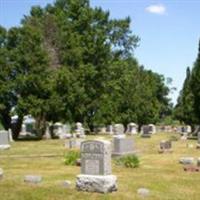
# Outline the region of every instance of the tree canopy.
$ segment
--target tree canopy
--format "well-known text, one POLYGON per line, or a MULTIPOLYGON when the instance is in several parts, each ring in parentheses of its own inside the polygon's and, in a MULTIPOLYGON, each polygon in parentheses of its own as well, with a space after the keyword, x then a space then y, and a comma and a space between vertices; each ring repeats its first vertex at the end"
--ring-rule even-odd
POLYGON ((189 67, 188 66, 186 73, 186 78, 183 85, 183 89, 181 91, 179 96, 177 105, 176 105, 174 113, 176 118, 183 122, 187 124, 196 125, 200 123, 200 74, 200 42, 199 44, 199 49, 197 58, 191 71, 189 67))
MULTIPOLYGON (((58 0, 52 5, 49 4, 44 8, 37 6, 31 8, 30 14, 24 17, 20 27, 14 27, 6 31, 2 26, 0 30, 0 69, 2 73, 0 75, 0 119, 6 129, 10 127, 11 108, 15 110, 21 120, 25 114, 31 114, 36 120, 38 134, 43 134, 46 125, 46 121, 63 121, 74 122, 78 121, 82 122, 92 130, 97 125, 108 124, 116 122, 126 123, 133 121, 139 124, 152 123, 156 123, 166 115, 170 107, 168 97, 169 89, 165 84, 165 80, 163 76, 148 70, 139 65, 133 53, 139 42, 139 38, 133 34, 130 28, 130 18, 120 19, 111 19, 108 11, 104 11, 100 8, 92 8, 89 3, 89 0, 58 0)), ((19 129, 17 129, 15 134, 17 139, 19 129)))

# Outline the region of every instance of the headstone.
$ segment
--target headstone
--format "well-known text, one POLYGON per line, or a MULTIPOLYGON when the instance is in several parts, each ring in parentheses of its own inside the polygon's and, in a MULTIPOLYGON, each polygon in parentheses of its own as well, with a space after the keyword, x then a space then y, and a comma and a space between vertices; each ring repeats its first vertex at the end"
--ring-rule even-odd
POLYGON ((123 124, 115 124, 114 127, 114 134, 116 135, 120 135, 124 134, 124 128, 123 124))
POLYGON ((200 126, 198 125, 199 126, 195 126, 195 131, 194 129, 193 135, 198 135, 198 134, 200 131, 200 126))
POLYGON ((172 146, 171 141, 168 141, 162 140, 160 143, 159 153, 172 152, 172 146))
POLYGON ((192 129, 190 125, 187 125, 186 127, 186 131, 187 133, 191 133, 192 131, 192 129))
POLYGON ((0 167, 0 181, 3 177, 3 171, 0 167))
POLYGON ((152 137, 151 136, 151 132, 150 129, 148 125, 143 125, 141 131, 141 137, 148 138, 152 137))
POLYGON ((11 129, 8 129, 9 141, 10 142, 14 142, 11 129))
POLYGON ((112 156, 121 156, 129 154, 131 154, 135 153, 134 149, 134 145, 133 140, 132 138, 127 138, 123 135, 117 135, 119 136, 114 136, 113 139, 113 149, 112 156))
POLYGON ((24 182, 35 184, 37 184, 41 182, 42 181, 42 177, 37 175, 26 175, 24 178, 24 182))
POLYGON ((197 135, 197 144, 196 148, 199 149, 200 149, 200 132, 198 132, 197 135))
POLYGON ((109 141, 104 141, 106 140, 98 141, 93 140, 89 141, 86 141, 81 143, 81 174, 77 176, 76 185, 77 190, 92 192, 94 192, 105 193, 115 191, 117 190, 116 181, 117 180, 116 176, 112 175, 111 168, 111 145, 109 141))
POLYGON ((20 135, 26 135, 26 126, 23 122, 21 129, 20 135))
POLYGON ((85 138, 85 133, 82 123, 78 122, 76 124, 76 129, 75 130, 76 136, 81 138, 85 138))
POLYGON ((138 195, 142 196, 140 197, 145 197, 149 196, 149 192, 150 194, 149 189, 143 188, 139 188, 137 191, 138 195))
POLYGON ((179 161, 180 163, 186 165, 195 163, 194 162, 194 158, 192 157, 183 157, 179 159, 179 161))
POLYGON ((156 126, 153 124, 149 124, 148 127, 149 125, 149 130, 151 134, 155 134, 156 132, 156 126))
POLYGON ((112 125, 108 125, 106 128, 106 132, 111 135, 113 134, 113 126, 112 125))
POLYGON ((134 135, 132 134, 137 134, 137 124, 133 123, 129 123, 127 126, 127 129, 126 133, 129 134, 134 135))
POLYGON ((50 129, 49 125, 47 125, 44 136, 42 137, 45 139, 51 139, 50 129))
POLYGON ((2 149, 2 150, 10 148, 9 139, 9 135, 8 131, 3 130, 1 131, 0 132, 0 149, 2 149))
POLYGON ((30 135, 34 133, 35 125, 36 121, 31 115, 27 115, 26 117, 25 115, 23 122, 25 125, 25 126, 26 131, 24 131, 30 135))
POLYGON ((65 148, 67 148, 71 149, 76 148, 80 149, 81 143, 82 142, 85 140, 81 139, 72 138, 68 140, 65 142, 65 148))

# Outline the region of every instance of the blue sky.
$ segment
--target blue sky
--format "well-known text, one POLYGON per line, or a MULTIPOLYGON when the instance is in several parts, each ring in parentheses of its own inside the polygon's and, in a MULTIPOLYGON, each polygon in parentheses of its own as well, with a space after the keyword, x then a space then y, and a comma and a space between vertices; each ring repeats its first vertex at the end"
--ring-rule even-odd
MULTIPOLYGON (((164 75, 166 77, 171 77, 173 80, 173 84, 178 90, 171 95, 173 102, 175 102, 180 89, 185 78, 185 71, 187 66, 192 67, 197 55, 198 43, 200 36, 200 26, 199 22, 200 18, 200 0, 129 0, 91 0, 91 5, 101 7, 105 10, 109 10, 112 18, 123 18, 127 16, 130 16, 132 20, 131 24, 131 28, 134 34, 138 35, 141 38, 140 45, 135 51, 135 55, 141 65, 142 64, 147 68, 164 75)), ((0 24, 7 28, 19 25, 23 15, 28 14, 29 10, 32 5, 39 5, 44 6, 48 3, 54 2, 54 0, 0 0, 0 24)))

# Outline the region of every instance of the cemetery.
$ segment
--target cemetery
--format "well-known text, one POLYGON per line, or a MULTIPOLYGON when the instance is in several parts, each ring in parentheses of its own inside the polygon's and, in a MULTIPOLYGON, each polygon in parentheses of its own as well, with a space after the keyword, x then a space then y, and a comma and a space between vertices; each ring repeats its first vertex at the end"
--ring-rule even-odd
POLYGON ((115 0, 0 0, 0 200, 153 200, 200 200, 200 42, 199 37, 200 1, 185 1, 115 0))
MULTIPOLYGON (((152 199, 183 199, 198 199, 200 192, 198 183, 200 178, 199 167, 199 150, 195 148, 197 141, 193 140, 182 141, 180 133, 168 133, 158 132, 149 139, 143 138, 138 134, 131 135, 127 134, 126 137, 120 138, 131 141, 132 149, 136 148, 140 151, 133 152, 139 159, 139 167, 133 168, 117 165, 115 161, 116 157, 112 157, 112 143, 116 136, 108 134, 96 135, 86 135, 85 139, 80 142, 81 145, 65 146, 66 142, 72 140, 80 140, 79 138, 65 139, 45 139, 37 141, 18 141, 12 142, 9 149, 0 151, 0 194, 3 199, 56 199, 65 199, 66 197, 70 199, 139 199, 143 198, 152 199), (65 165, 63 161, 64 155, 72 149, 81 152, 81 166, 75 165, 65 165), (178 141, 173 142, 173 152, 165 154, 158 153, 158 147, 165 145, 165 142, 170 141, 172 134, 177 137, 178 141), (194 148, 187 148, 187 143, 193 144, 194 148), (8 190, 13 190, 7 194, 8 190), (184 193, 187 189, 188 193, 184 193)), ((169 144, 167 144, 167 149, 169 148, 169 144)), ((125 148, 124 153, 127 153, 125 148)))

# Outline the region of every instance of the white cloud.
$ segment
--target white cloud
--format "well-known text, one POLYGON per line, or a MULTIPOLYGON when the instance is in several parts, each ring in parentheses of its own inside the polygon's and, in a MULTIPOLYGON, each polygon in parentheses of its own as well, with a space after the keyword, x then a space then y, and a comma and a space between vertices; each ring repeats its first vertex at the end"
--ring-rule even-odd
POLYGON ((147 7, 146 6, 146 11, 150 13, 163 15, 166 14, 166 7, 164 5, 160 4, 153 4, 155 5, 151 5, 147 7))

